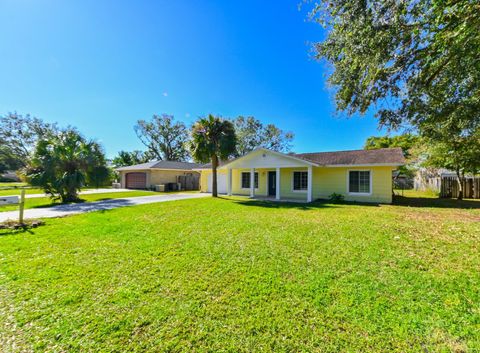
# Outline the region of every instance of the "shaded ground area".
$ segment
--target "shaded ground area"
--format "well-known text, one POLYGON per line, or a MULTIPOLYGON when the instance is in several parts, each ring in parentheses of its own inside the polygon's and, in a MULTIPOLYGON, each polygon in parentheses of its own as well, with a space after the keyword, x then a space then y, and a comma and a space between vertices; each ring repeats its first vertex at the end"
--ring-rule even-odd
POLYGON ((424 192, 412 190, 398 190, 395 192, 394 203, 396 205, 414 207, 448 208, 467 209, 480 209, 480 199, 466 199, 460 200, 448 198, 440 198, 432 192, 424 192))

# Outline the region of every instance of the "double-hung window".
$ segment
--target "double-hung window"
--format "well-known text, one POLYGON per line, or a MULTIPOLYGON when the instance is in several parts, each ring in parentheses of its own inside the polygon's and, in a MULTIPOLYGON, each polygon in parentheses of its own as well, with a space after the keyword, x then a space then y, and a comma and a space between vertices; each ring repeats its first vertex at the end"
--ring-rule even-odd
MULTIPOLYGON (((242 172, 241 175, 241 187, 244 189, 249 189, 250 187, 250 172, 242 172)), ((256 171, 254 174, 254 184, 256 189, 258 189, 258 174, 256 171)))
POLYGON ((371 192, 371 175, 370 171, 349 171, 349 193, 370 194, 371 192))
POLYGON ((293 191, 307 191, 308 187, 308 172, 306 171, 296 171, 294 172, 293 173, 293 191))

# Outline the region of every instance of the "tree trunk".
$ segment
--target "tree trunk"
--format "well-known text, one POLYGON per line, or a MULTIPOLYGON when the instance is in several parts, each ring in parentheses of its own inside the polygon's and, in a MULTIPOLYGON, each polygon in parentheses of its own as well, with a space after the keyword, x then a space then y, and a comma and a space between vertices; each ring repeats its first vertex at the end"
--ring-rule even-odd
POLYGON ((218 162, 218 158, 216 155, 212 155, 212 196, 214 197, 218 197, 217 188, 217 172, 218 162))
POLYGON ((463 198, 464 191, 463 190, 463 186, 464 176, 462 172, 462 175, 458 169, 456 173, 457 175, 457 180, 459 188, 458 197, 457 195, 457 200, 462 200, 463 198))

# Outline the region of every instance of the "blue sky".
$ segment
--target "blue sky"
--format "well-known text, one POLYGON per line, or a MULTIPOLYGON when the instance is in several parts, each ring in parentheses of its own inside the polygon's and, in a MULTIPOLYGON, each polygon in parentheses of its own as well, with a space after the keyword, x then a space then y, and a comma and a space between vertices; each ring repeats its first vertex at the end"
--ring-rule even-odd
POLYGON ((309 43, 319 40, 323 34, 319 25, 306 21, 306 9, 298 10, 300 0, 264 1, 131 1, 1 0, 0 5, 0 114, 16 111, 22 114, 29 113, 45 120, 78 127, 84 134, 101 141, 110 157, 120 150, 143 149, 132 128, 137 119, 149 119, 155 113, 168 113, 189 124, 199 116, 211 113, 229 117, 252 115, 266 123, 272 123, 295 134, 294 152, 309 152, 361 148, 367 136, 382 134, 371 116, 349 118, 336 115, 331 92, 326 86, 326 67, 312 58, 309 43))

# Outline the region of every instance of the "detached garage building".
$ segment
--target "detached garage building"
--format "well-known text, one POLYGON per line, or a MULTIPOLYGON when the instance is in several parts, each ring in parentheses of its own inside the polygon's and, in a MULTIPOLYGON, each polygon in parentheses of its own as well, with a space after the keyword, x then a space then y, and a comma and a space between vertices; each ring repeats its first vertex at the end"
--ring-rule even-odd
POLYGON ((182 184, 182 190, 198 190, 200 173, 192 169, 199 168, 200 164, 184 162, 168 161, 156 161, 146 163, 118 168, 116 169, 120 175, 121 188, 136 189, 154 189, 156 185, 166 185, 170 183, 178 183, 182 184))

